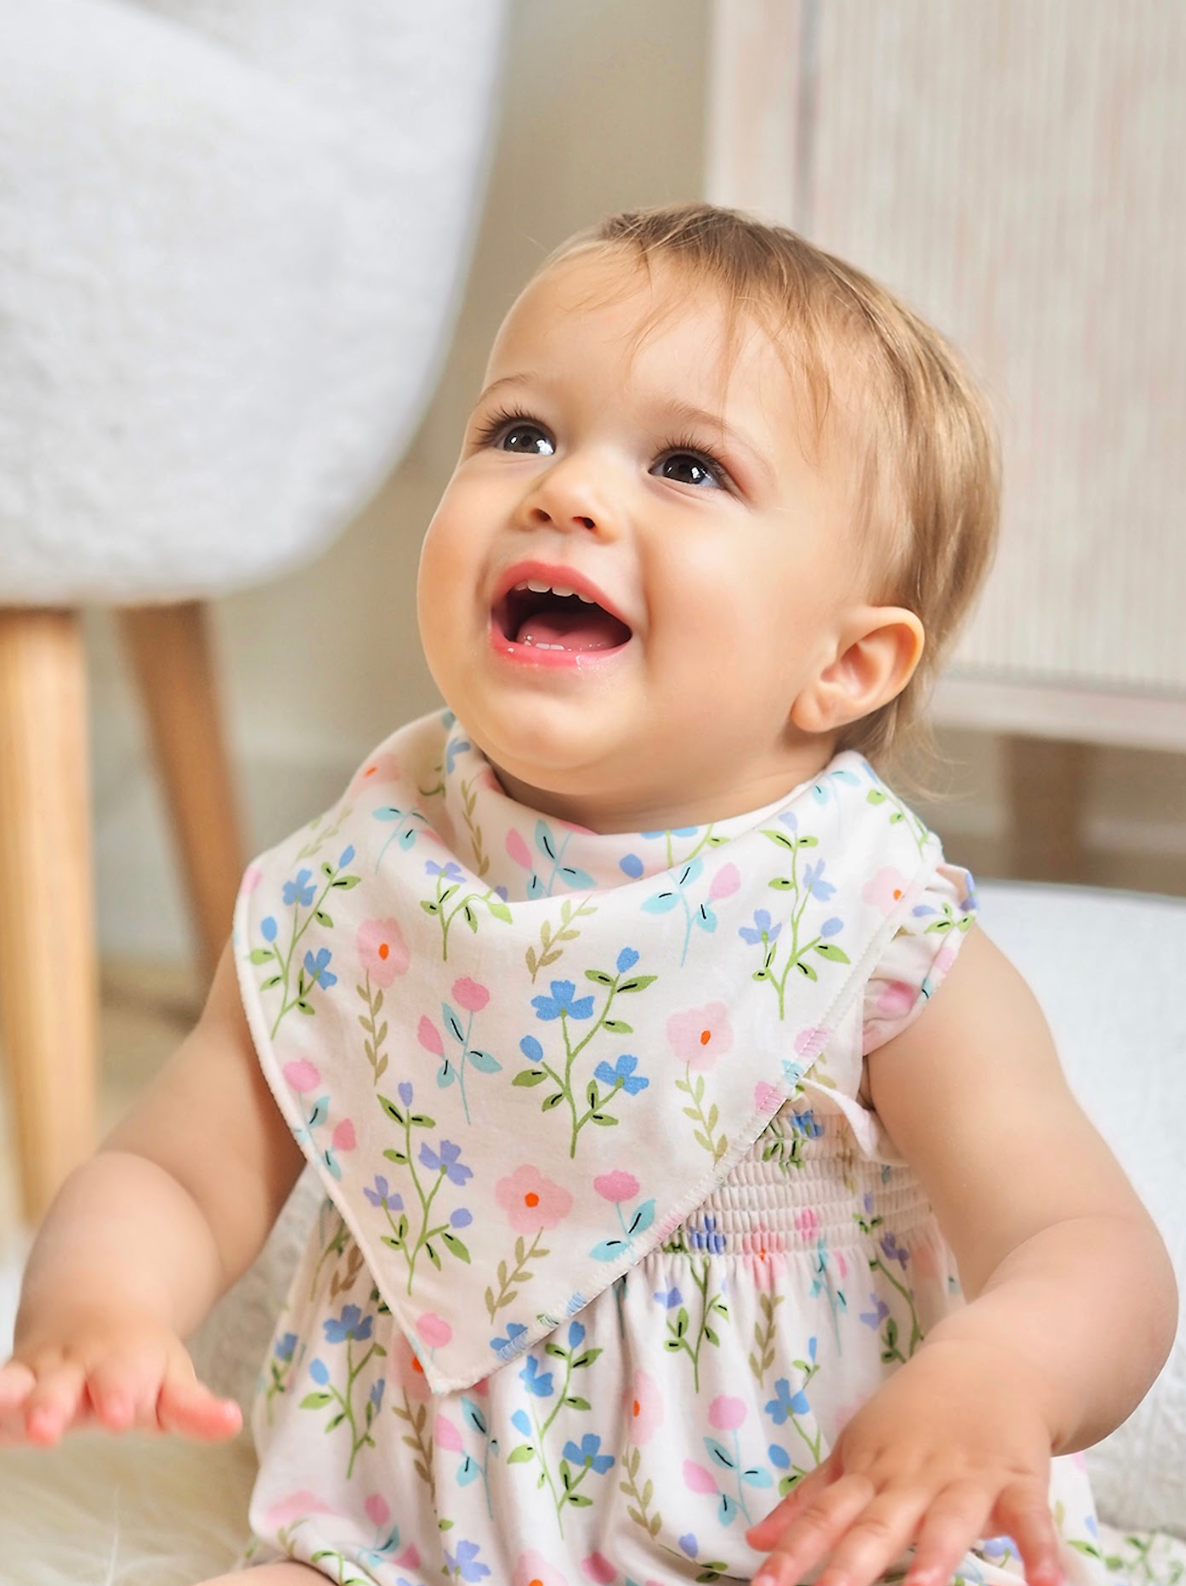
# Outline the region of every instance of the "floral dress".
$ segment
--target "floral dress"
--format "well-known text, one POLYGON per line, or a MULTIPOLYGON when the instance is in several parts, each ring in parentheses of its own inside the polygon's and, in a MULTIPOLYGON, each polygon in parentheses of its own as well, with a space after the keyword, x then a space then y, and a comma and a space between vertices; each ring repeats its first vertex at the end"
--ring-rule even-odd
MULTIPOLYGON (((396 733, 360 770, 338 807, 248 871, 235 926, 244 999, 266 1076, 328 1194, 275 1331, 253 1415, 260 1460, 249 1562, 299 1558, 335 1581, 423 1586, 445 1579, 502 1586, 655 1585, 752 1577, 761 1561, 743 1533, 828 1452, 846 1421, 961 1299, 953 1261, 916 1179, 894 1152, 862 1093, 864 1057, 919 1015, 953 961, 974 914, 969 880, 859 756, 841 755, 818 781, 764 810, 710 828, 604 837, 548 821, 510 801, 448 715, 396 733)), ((1056 1460, 1050 1496, 1072 1579, 1108 1578, 1082 1458, 1056 1460)), ((962 1580, 1016 1582, 1020 1572, 1009 1538, 993 1538, 964 1558, 962 1580)))

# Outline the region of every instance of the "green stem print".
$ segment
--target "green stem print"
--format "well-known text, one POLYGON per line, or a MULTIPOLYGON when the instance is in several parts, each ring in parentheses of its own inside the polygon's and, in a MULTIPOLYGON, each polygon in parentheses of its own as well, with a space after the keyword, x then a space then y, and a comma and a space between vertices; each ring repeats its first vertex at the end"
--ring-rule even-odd
POLYGON ((381 988, 372 986, 370 973, 368 969, 365 973, 365 983, 356 987, 356 992, 367 1008, 367 1013, 357 1015, 365 1035, 364 1052, 372 1070, 373 1080, 376 1085, 388 1067, 388 1054, 382 1049, 388 1033, 388 1023, 385 1019, 380 1026, 379 1018, 384 1002, 384 994, 381 988))
POLYGON ((758 1293, 758 1303, 762 1319, 754 1324, 754 1339, 755 1349, 748 1355, 748 1364, 760 1388, 764 1386, 764 1376, 774 1363, 775 1311, 783 1302, 784 1296, 767 1291, 758 1293))
POLYGON ((700 1356, 705 1341, 717 1348, 721 1339, 711 1324, 716 1316, 727 1321, 729 1312, 719 1292, 710 1292, 710 1263, 706 1256, 701 1262, 689 1261, 688 1268, 699 1297, 699 1321, 693 1338, 689 1313, 677 1288, 669 1293, 669 1311, 678 1305, 675 1317, 668 1316, 666 1325, 669 1336, 665 1341, 665 1349, 670 1353, 685 1352, 692 1363, 694 1392, 700 1392, 700 1356))
POLYGON ((551 981, 551 995, 532 998, 538 1020, 559 1025, 564 1057, 550 1062, 539 1039, 529 1034, 520 1041, 520 1049, 532 1066, 515 1075, 514 1085, 531 1087, 550 1079, 555 1088, 540 1105, 544 1113, 567 1104, 570 1121, 569 1158, 575 1158, 580 1131, 590 1123, 603 1127, 615 1126, 619 1120, 606 1110, 608 1103, 620 1094, 634 1095, 649 1086, 649 1080, 636 1072, 638 1059, 629 1053, 620 1054, 612 1066, 606 1059, 599 1063, 583 1095, 584 1108, 578 1103, 574 1078, 574 1064, 591 1042, 601 1032, 617 1036, 633 1034, 631 1025, 609 1016, 616 996, 644 991, 658 977, 631 973, 640 955, 628 946, 618 954, 615 975, 602 970, 585 970, 586 979, 608 990, 603 1006, 594 1019, 594 995, 578 998, 574 981, 551 981), (592 1020, 591 1027, 581 1039, 575 1039, 572 1025, 592 1020))
POLYGON ((424 1140, 416 1153, 413 1149, 412 1128, 435 1129, 435 1119, 412 1111, 413 1086, 405 1081, 398 1086, 400 1104, 380 1094, 377 1099, 385 1114, 404 1131, 404 1148, 386 1148, 382 1155, 404 1169, 417 1198, 419 1225, 413 1240, 412 1225, 401 1194, 391 1191, 385 1178, 378 1176, 363 1192, 372 1205, 383 1210, 391 1232, 381 1236, 383 1243, 402 1253, 408 1264, 407 1294, 412 1294, 416 1265, 423 1251, 439 1271, 443 1265, 437 1240, 453 1257, 469 1264, 470 1252, 455 1230, 472 1223, 472 1213, 465 1207, 455 1208, 442 1222, 432 1222, 433 1204, 446 1180, 456 1187, 464 1187, 473 1170, 460 1161, 461 1147, 443 1138, 435 1150, 424 1140), (426 1182, 416 1168, 418 1163, 431 1176, 426 1182))
POLYGON ((401 1440, 415 1454, 414 1467, 417 1476, 428 1485, 431 1507, 436 1510, 436 1494, 434 1464, 434 1444, 432 1435, 428 1430, 428 1406, 425 1402, 412 1405, 405 1388, 402 1392, 402 1404, 392 1403, 393 1414, 412 1429, 403 1434, 401 1440))
POLYGON ((540 951, 532 947, 527 947, 525 959, 533 983, 540 970, 558 961, 565 950, 558 944, 579 939, 580 931, 571 925, 574 920, 597 913, 597 909, 586 900, 574 906, 572 900, 566 899, 562 902, 559 926, 555 927, 546 919, 540 926, 540 951))
POLYGON ((479 878, 484 877, 490 865, 490 857, 485 853, 481 828, 475 823, 473 816, 477 798, 477 791, 474 785, 474 779, 464 780, 460 783, 461 789, 464 817, 470 839, 474 862, 473 866, 474 872, 479 878))
POLYGON ((803 1166, 805 1141, 821 1137, 823 1130, 812 1109, 792 1111, 788 1103, 768 1123, 761 1136, 763 1162, 773 1160, 784 1174, 803 1166))
POLYGON ((824 879, 825 860, 809 863, 800 879, 798 861, 801 849, 819 846, 817 837, 798 834, 794 815, 786 814, 789 831, 763 829, 763 834, 791 855, 791 876, 772 878, 770 888, 794 895, 789 916, 780 922, 773 922, 768 910, 756 910, 752 926, 740 928, 741 937, 752 945, 760 945, 763 951, 763 966, 752 974, 755 981, 769 983, 777 994, 780 1020, 785 1018, 787 982, 793 970, 809 980, 818 981, 819 975, 808 955, 813 954, 829 962, 849 964, 849 957, 836 943, 826 940, 844 927, 839 918, 827 919, 816 934, 801 941, 804 914, 811 899, 827 901, 835 891, 834 885, 824 879), (780 964, 779 956, 785 949, 786 957, 780 964))
POLYGON ((685 1079, 676 1081, 676 1088, 688 1096, 692 1104, 682 1109, 684 1116, 690 1118, 697 1127, 694 1132, 695 1141, 711 1155, 714 1167, 728 1151, 728 1138, 724 1133, 716 1138, 715 1133, 719 1119, 719 1109, 714 1101, 705 1114, 703 1105, 705 1094, 705 1080, 703 1074, 698 1073, 693 1082, 691 1064, 685 1065, 685 1079))
POLYGON ((590 1473, 605 1475, 614 1463, 614 1455, 601 1453, 601 1437, 587 1432, 578 1444, 570 1438, 564 1445, 555 1474, 548 1459, 546 1439, 561 1409, 589 1411, 590 1401, 570 1391, 573 1372, 588 1368, 602 1352, 600 1348, 584 1349, 585 1327, 575 1320, 569 1325, 567 1347, 551 1341, 545 1347, 546 1354, 564 1365, 564 1379, 558 1394, 555 1388, 555 1370, 543 1371, 535 1354, 529 1354, 519 1376, 526 1383, 531 1410, 519 1409, 511 1416, 512 1424, 527 1440, 515 1446, 507 1456, 507 1464, 538 1463, 540 1470, 537 1487, 547 1486, 553 1499, 560 1538, 564 1536, 564 1511, 567 1506, 590 1507, 594 1499, 579 1490, 590 1473), (535 1401, 555 1400, 548 1414, 541 1420, 535 1401))
POLYGON ((768 1450, 771 1462, 784 1472, 779 1483, 779 1495, 784 1496, 806 1475, 817 1468, 823 1456, 821 1429, 817 1425, 813 1433, 808 1431, 802 1419, 811 1414, 807 1390, 819 1367, 817 1360, 817 1340, 813 1336, 808 1343, 809 1360, 797 1359, 792 1364, 801 1377, 798 1387, 792 1391, 790 1379, 785 1377, 777 1379, 774 1385, 775 1397, 766 1403, 765 1412, 778 1427, 789 1426, 807 1452, 807 1463, 799 1463, 788 1450, 777 1444, 771 1444, 768 1450))
POLYGON ((652 1541, 656 1538, 661 1528, 661 1515, 658 1510, 651 1514, 647 1512, 654 1496, 654 1483, 648 1477, 640 1488, 638 1481, 641 1464, 641 1450, 636 1446, 629 1446, 622 1460, 623 1479, 619 1482, 619 1490, 628 1500, 627 1512, 629 1519, 643 1530, 652 1541))
MULTIPOLYGON (((901 1363, 912 1357, 923 1340, 924 1334, 918 1316, 913 1291, 895 1275, 887 1263, 896 1261, 904 1275, 910 1254, 893 1233, 885 1232, 878 1237, 882 1255, 868 1258, 869 1271, 880 1273, 904 1300, 909 1311, 911 1325, 905 1355, 902 1351, 898 1324, 887 1305, 874 1294, 871 1298, 874 1308, 873 1313, 862 1313, 861 1319, 868 1325, 879 1326, 883 1343, 882 1360, 886 1363, 895 1361, 901 1363)), ((884 1219, 871 1213, 871 1197, 866 1196, 863 1213, 854 1214, 854 1219, 863 1234, 873 1234, 884 1224, 884 1219)))
POLYGON ((542 1227, 535 1235, 529 1249, 521 1235, 516 1239, 514 1269, 510 1270, 505 1259, 499 1262, 497 1273, 499 1286, 497 1293, 491 1285, 485 1290, 485 1301, 489 1318, 494 1321, 499 1310, 513 1302, 518 1292, 516 1286, 532 1281, 533 1273, 528 1270, 530 1260, 547 1258, 549 1250, 542 1248, 540 1242, 543 1231, 542 1227))
POLYGON ((336 868, 327 861, 320 866, 324 884, 318 893, 311 869, 300 869, 295 878, 284 883, 282 894, 283 903, 292 907, 291 928, 287 949, 278 945, 279 925, 274 916, 268 915, 261 920, 259 928, 267 946, 252 948, 249 961, 258 966, 274 960, 277 971, 260 984, 261 993, 281 987, 281 1003, 270 1032, 273 1040, 284 1017, 295 1007, 304 1015, 313 1015, 317 1011, 310 999, 315 985, 325 990, 337 983, 337 976, 328 969, 333 955, 328 947, 321 947, 316 954, 307 949, 293 990, 294 956, 309 926, 315 922, 327 930, 333 930, 334 922, 324 905, 331 891, 350 889, 358 885, 361 877, 343 873, 354 857, 355 849, 350 845, 341 853, 336 868))
POLYGON ((435 877, 435 894, 433 898, 421 900, 421 909, 438 919, 442 934, 442 962, 448 962, 448 938, 452 926, 459 914, 474 934, 479 928, 478 908, 483 908, 491 916, 505 923, 512 923, 511 911, 502 897, 493 887, 483 892, 464 888, 465 874, 456 862, 450 861, 443 865, 431 860, 425 863, 426 872, 435 877), (463 894, 457 902, 453 901, 459 893, 463 894))
POLYGON ((890 804, 894 812, 890 816, 890 824, 905 823, 921 855, 930 833, 926 825, 911 811, 907 809, 885 785, 880 783, 866 794, 867 802, 872 805, 890 804))
POLYGON ((371 1429, 381 1406, 384 1384, 381 1378, 372 1385, 364 1405, 356 1408, 354 1401, 354 1391, 358 1377, 373 1357, 384 1357, 387 1351, 375 1341, 357 1361, 354 1355, 354 1344, 371 1340, 374 1318, 369 1315, 364 1318, 358 1305, 345 1305, 339 1318, 322 1323, 328 1345, 346 1343, 346 1384, 344 1392, 334 1385, 330 1369, 319 1356, 310 1363, 309 1373, 317 1387, 301 1400, 300 1408, 317 1410, 336 1403, 339 1407, 324 1428, 330 1433, 345 1422, 351 1432, 351 1450, 346 1471, 347 1480, 351 1478, 357 1453, 364 1446, 375 1447, 371 1429))

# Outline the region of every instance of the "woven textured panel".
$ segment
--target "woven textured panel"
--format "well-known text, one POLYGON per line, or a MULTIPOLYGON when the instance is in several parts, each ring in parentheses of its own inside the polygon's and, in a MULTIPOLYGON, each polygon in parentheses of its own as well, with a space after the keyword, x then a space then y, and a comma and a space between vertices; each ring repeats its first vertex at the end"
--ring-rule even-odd
POLYGON ((1186 693, 1186 6, 1175 0, 1000 0, 976 5, 933 0, 717 0, 709 142, 709 196, 787 223, 884 280, 962 347, 991 394, 1003 435, 1006 489, 1003 543, 990 585, 958 654, 958 671, 1173 696, 1186 693))

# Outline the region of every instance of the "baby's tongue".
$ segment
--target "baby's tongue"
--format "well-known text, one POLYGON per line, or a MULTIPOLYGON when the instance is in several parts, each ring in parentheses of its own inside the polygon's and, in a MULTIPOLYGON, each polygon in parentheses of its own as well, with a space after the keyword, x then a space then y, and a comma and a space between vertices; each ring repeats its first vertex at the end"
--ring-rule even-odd
POLYGON ((554 609, 540 612, 525 619, 518 634, 518 643, 557 647, 573 651, 588 651, 612 648, 624 642, 629 633, 625 626, 603 609, 588 603, 578 607, 554 609))

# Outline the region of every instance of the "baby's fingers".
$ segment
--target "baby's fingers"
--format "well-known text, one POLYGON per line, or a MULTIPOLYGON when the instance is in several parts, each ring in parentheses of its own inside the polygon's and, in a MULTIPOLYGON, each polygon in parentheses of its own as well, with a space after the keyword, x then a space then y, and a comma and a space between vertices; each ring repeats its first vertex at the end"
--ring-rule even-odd
POLYGON ((23 1406, 36 1381, 35 1375, 30 1368, 21 1361, 10 1359, 0 1368, 0 1420, 4 1419, 23 1406))
POLYGON ((29 1442, 45 1447, 54 1446, 79 1417, 84 1409, 85 1374, 80 1363, 68 1359, 39 1374, 23 1402, 24 1433, 29 1442))
POLYGON ((1065 1577, 1058 1537, 1054 1525, 1045 1488, 1031 1482, 1018 1482, 1002 1491, 991 1516, 999 1532, 1011 1536, 1018 1546, 1028 1586, 1060 1586, 1065 1577))
POLYGON ((157 1405, 157 1420, 163 1429, 204 1441, 217 1441, 235 1436, 242 1427, 242 1414, 237 1401, 218 1397, 189 1371, 175 1370, 168 1374, 162 1386, 157 1405))
MULTIPOLYGON (((853 1523, 869 1506, 874 1494, 873 1484, 864 1476, 849 1475, 840 1478, 821 1492, 818 1488, 804 1493, 800 1503, 795 1505, 769 1555, 754 1578, 754 1586, 798 1586, 805 1574, 830 1552, 853 1523)), ((768 1533, 755 1527, 748 1538, 754 1547, 771 1545, 758 1539, 768 1533)))
POLYGON ((955 1576, 960 1561, 973 1543, 985 1534, 985 1525, 992 1508, 991 1500, 980 1485, 969 1482, 954 1484, 942 1492, 931 1504, 919 1532, 913 1561, 907 1573, 905 1586, 940 1586, 955 1576))

